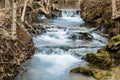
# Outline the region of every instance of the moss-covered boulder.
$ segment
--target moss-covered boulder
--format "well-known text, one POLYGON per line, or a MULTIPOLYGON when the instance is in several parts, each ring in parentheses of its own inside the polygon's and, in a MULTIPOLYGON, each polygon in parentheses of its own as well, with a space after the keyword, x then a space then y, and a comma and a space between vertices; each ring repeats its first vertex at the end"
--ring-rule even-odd
POLYGON ((101 50, 100 48, 96 54, 92 52, 90 52, 84 57, 85 61, 90 62, 88 63, 93 64, 99 66, 99 67, 104 69, 109 68, 110 68, 111 64, 112 64, 109 52, 104 48, 101 48, 101 50))
POLYGON ((112 75, 112 70, 102 70, 98 68, 91 65, 92 66, 86 67, 79 67, 71 70, 70 73, 74 74, 75 73, 81 73, 87 76, 92 76, 98 80, 110 80, 112 75))
POLYGON ((92 76, 92 70, 86 67, 77 67, 79 68, 75 68, 70 71, 70 73, 80 73, 90 76, 92 76))
POLYGON ((119 34, 115 36, 110 39, 107 45, 107 49, 108 48, 111 50, 119 50, 120 48, 120 34, 119 34))

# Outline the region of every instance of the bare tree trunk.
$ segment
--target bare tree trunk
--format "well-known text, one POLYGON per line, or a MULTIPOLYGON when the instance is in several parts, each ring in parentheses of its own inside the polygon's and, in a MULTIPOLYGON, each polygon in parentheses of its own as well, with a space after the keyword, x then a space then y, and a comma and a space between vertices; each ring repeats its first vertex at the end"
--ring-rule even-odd
POLYGON ((16 30, 16 21, 17 23, 16 18, 16 11, 17 9, 16 2, 17 1, 13 0, 13 20, 12 33, 12 38, 14 41, 17 37, 16 30))
POLYGON ((114 19, 118 17, 118 13, 116 4, 116 0, 112 0, 112 19, 114 19))
POLYGON ((24 6, 23 13, 22 11, 21 21, 24 22, 25 13, 27 5, 27 4, 29 0, 26 0, 24 6))

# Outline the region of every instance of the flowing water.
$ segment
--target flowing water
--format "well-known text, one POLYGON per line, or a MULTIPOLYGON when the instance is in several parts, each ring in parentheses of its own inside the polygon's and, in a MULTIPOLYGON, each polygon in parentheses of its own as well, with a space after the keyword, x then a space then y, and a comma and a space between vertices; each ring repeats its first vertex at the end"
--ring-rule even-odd
POLYGON ((95 32, 91 32, 96 28, 87 28, 82 26, 80 26, 84 24, 84 21, 81 19, 79 10, 74 9, 72 10, 63 9, 61 13, 60 14, 61 16, 55 19, 48 19, 42 18, 42 23, 47 30, 47 32, 40 35, 36 37, 33 37, 33 40, 36 48, 34 56, 29 60, 25 62, 22 66, 25 70, 20 72, 17 77, 16 80, 94 80, 94 78, 85 76, 83 75, 72 75, 69 73, 70 69, 71 69, 78 66, 86 64, 87 63, 80 58, 85 55, 88 51, 96 52, 99 47, 105 46, 106 42, 107 42, 107 38, 102 36, 95 32), (74 41, 72 38, 68 38, 73 34, 76 33, 80 33, 78 32, 88 33, 93 36, 93 38, 92 40, 88 40, 80 39, 76 38, 74 41))

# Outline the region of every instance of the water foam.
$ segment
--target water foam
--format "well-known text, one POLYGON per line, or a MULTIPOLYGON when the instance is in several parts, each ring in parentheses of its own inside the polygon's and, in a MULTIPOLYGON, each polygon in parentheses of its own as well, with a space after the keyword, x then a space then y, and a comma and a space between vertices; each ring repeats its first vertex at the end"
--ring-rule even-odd
POLYGON ((64 19, 71 22, 78 22, 82 24, 84 23, 83 19, 82 19, 79 17, 62 17, 59 19, 64 19))
POLYGON ((60 17, 60 19, 64 19, 68 21, 81 23, 82 24, 85 22, 83 20, 80 16, 80 10, 62 10, 62 15, 61 13, 62 17, 60 17))
POLYGON ((81 60, 78 59, 71 55, 67 54, 57 55, 59 54, 53 54, 49 55, 45 54, 37 54, 33 57, 40 59, 39 60, 44 63, 48 63, 49 65, 52 64, 52 66, 49 66, 46 70, 48 73, 53 75, 58 76, 65 74, 65 72, 69 67, 73 65, 73 63, 77 63, 81 61, 81 60))

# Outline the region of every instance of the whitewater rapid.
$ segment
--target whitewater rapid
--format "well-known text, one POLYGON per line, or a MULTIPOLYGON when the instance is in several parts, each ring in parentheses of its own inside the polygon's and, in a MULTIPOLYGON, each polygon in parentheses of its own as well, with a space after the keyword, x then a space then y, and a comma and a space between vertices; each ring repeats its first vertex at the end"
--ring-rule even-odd
MULTIPOLYGON (((47 32, 42 34, 38 36, 33 37, 34 44, 36 49, 33 58, 24 63, 22 66, 25 70, 26 71, 24 71, 18 75, 16 80, 77 80, 79 79, 72 78, 69 72, 70 70, 71 69, 80 65, 85 64, 87 63, 80 58, 85 55, 87 52, 91 51, 96 52, 99 47, 105 46, 105 45, 107 41, 106 37, 104 37, 100 35, 95 32, 90 32, 95 29, 94 28, 90 28, 82 27, 80 26, 83 25, 85 23, 80 16, 80 10, 76 10, 72 9, 73 10, 67 9, 63 9, 60 15, 63 15, 55 19, 46 19, 45 17, 42 24, 47 28, 47 32), (73 41, 73 40, 68 38, 72 33, 76 33, 74 32, 85 32, 89 33, 93 36, 93 40, 92 41, 86 40, 79 40, 73 41)), ((82 75, 79 78, 78 76, 76 77, 80 79, 78 80, 85 80, 89 79, 90 80, 94 80, 94 78, 90 78, 82 75)))

